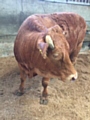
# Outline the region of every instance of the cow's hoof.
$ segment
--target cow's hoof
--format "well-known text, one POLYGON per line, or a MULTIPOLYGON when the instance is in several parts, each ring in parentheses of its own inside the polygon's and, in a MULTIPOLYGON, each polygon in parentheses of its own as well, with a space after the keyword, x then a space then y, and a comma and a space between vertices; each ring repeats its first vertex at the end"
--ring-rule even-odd
POLYGON ((40 104, 47 105, 48 103, 48 99, 45 97, 41 97, 40 100, 40 104))
POLYGON ((18 96, 22 96, 25 92, 21 92, 18 90, 16 90, 13 94, 18 96))

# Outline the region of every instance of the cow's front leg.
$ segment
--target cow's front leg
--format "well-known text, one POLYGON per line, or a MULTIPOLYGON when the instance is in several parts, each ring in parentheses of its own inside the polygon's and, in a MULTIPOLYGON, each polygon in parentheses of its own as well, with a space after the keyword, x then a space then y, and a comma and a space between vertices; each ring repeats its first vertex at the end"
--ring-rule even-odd
POLYGON ((49 78, 43 78, 42 81, 43 90, 41 100, 40 98, 40 103, 43 104, 47 104, 48 102, 48 97, 47 99, 48 95, 47 87, 50 80, 49 78))
POLYGON ((71 61, 73 64, 74 66, 77 60, 77 57, 79 53, 83 43, 81 43, 83 42, 79 43, 77 47, 72 53, 70 56, 71 61))
POLYGON ((75 65, 77 60, 77 57, 73 57, 72 59, 71 57, 71 63, 72 61, 73 65, 75 65))

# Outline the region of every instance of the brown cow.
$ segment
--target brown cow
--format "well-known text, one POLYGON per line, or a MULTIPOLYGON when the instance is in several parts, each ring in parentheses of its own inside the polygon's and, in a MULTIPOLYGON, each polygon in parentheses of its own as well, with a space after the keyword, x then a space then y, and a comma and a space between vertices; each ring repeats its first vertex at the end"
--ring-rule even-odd
POLYGON ((83 18, 80 16, 76 14, 72 13, 53 13, 55 14, 41 15, 33 15, 29 17, 24 21, 19 30, 15 41, 14 50, 15 57, 18 63, 20 69, 21 79, 20 91, 23 95, 24 91, 24 80, 25 82, 27 76, 32 77, 38 74, 39 75, 43 76, 42 83, 42 85, 44 88, 42 95, 41 103, 46 104, 47 102, 47 94, 48 96, 47 88, 50 78, 57 78, 63 80, 61 81, 72 80, 76 80, 77 78, 77 72, 74 67, 73 64, 74 63, 82 45, 84 38, 86 30, 86 24, 83 18))

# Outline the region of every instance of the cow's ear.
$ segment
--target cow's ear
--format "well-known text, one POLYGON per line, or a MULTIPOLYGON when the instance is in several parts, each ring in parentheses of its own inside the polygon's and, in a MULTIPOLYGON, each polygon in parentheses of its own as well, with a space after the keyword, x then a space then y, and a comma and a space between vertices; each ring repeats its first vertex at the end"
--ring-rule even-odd
POLYGON ((47 56, 47 51, 49 46, 48 43, 43 42, 39 42, 41 43, 38 43, 37 47, 38 47, 40 53, 45 60, 47 56))
POLYGON ((58 25, 56 25, 51 28, 52 30, 53 31, 57 33, 62 32, 62 30, 60 26, 58 25))
POLYGON ((53 26, 49 28, 48 27, 48 32, 49 34, 62 33, 63 32, 62 28, 58 25, 55 25, 53 26))

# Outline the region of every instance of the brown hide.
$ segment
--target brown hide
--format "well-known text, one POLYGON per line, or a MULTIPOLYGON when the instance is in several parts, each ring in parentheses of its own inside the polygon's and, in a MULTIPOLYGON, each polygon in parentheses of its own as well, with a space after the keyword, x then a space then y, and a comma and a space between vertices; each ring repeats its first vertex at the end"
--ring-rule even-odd
POLYGON ((54 13, 56 14, 44 15, 33 15, 29 17, 24 21, 19 30, 16 39, 14 48, 14 52, 16 59, 23 70, 31 77, 32 77, 34 73, 36 73, 41 75, 45 77, 45 75, 50 78, 51 77, 56 77, 60 78, 65 79, 71 74, 73 74, 76 72, 73 67, 71 62, 74 62, 81 47, 85 34, 86 28, 86 24, 83 18, 76 14, 72 13, 54 13), (52 56, 52 50, 46 50, 46 56, 48 53, 48 56, 45 60, 42 56, 39 50, 38 49, 37 44, 40 42, 45 42, 45 37, 46 35, 50 35, 55 45, 54 53, 56 49, 56 51, 61 52, 58 54, 62 54, 64 55, 66 60, 63 60, 62 63, 62 67, 57 67, 59 66, 58 61, 53 61, 53 59, 49 57, 51 53, 52 56), (53 26, 57 25, 56 26, 56 27, 53 26), (70 59, 69 58, 70 55, 70 59))
POLYGON ((80 16, 78 14, 70 13, 62 13, 60 14, 52 14, 51 16, 53 20, 55 20, 56 23, 61 27, 65 34, 66 39, 68 42, 70 46, 70 53, 74 51, 76 48, 77 50, 77 46, 82 42, 83 42, 85 36, 86 30, 86 23, 84 19, 80 16))

